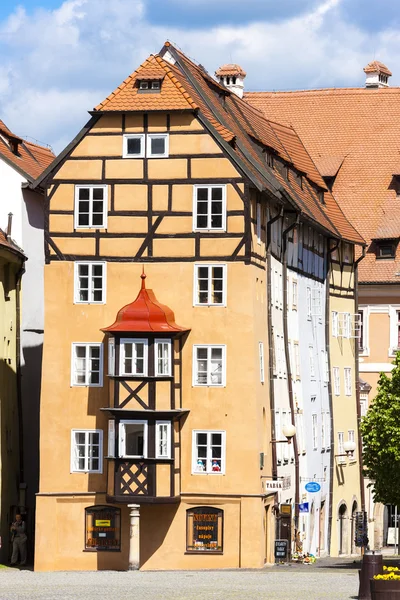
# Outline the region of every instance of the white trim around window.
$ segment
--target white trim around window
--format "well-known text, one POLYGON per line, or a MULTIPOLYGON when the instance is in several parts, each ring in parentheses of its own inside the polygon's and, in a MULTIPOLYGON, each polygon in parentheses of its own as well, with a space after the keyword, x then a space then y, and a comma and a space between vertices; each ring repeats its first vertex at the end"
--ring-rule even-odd
POLYGON ((145 133, 139 134, 123 134, 123 158, 145 158, 145 133), (128 146, 129 140, 139 140, 139 145, 140 147, 138 152, 128 152, 129 148, 128 146))
POLYGON ((147 377, 148 373, 148 340, 144 338, 122 338, 120 341, 120 351, 119 374, 121 376, 142 376, 147 377))
POLYGON ((103 387, 103 343, 81 343, 77 342, 71 344, 71 386, 86 387, 103 387))
POLYGON ((169 133, 148 133, 146 140, 146 156, 149 158, 167 158, 169 155, 169 133), (158 140, 162 139, 164 143, 164 152, 153 152, 152 142, 158 140))
POLYGON ((154 373, 156 377, 170 377, 172 373, 172 343, 171 339, 155 339, 154 344, 154 373))
POLYGON ((74 229, 103 229, 107 228, 108 198, 108 189, 107 185, 80 184, 82 185, 75 185, 74 229))
POLYGON ((70 468, 71 473, 97 473, 101 474, 103 471, 103 431, 99 429, 91 430, 71 429, 71 445, 70 468))
POLYGON ((226 345, 193 345, 193 381, 192 383, 194 387, 224 387, 226 384, 226 345))
POLYGON ((171 421, 156 421, 156 440, 155 459, 171 459, 171 421))
POLYGON ((192 435, 192 474, 197 475, 201 474, 224 475, 226 468, 226 431, 197 430, 193 430, 192 435))
POLYGON ((340 396, 340 371, 339 367, 334 367, 332 368, 333 374, 333 379, 334 395, 336 396, 340 396))
POLYGON ((352 394, 352 368, 350 367, 344 367, 344 374, 345 394, 347 396, 351 396, 352 394))
POLYGON ((115 374, 115 340, 112 336, 108 340, 108 376, 114 376, 115 374))
POLYGON ((80 261, 74 263, 74 304, 106 304, 106 272, 107 262, 98 262, 80 261))
POLYGON ((226 231, 226 185, 210 185, 202 184, 193 186, 193 231, 226 231))
POLYGON ((148 436, 148 420, 121 420, 119 423, 119 428, 118 451, 120 458, 147 458, 148 436), (128 440, 128 436, 130 436, 131 440, 128 440))
POLYGON ((265 382, 265 378, 264 361, 264 346, 263 342, 259 342, 259 354, 260 374, 260 382, 263 383, 265 382))
POLYGON ((214 263, 194 264, 194 278, 193 301, 193 306, 214 306, 225 307, 227 295, 227 264, 214 263))
POLYGON ((123 135, 123 150, 122 154, 123 158, 135 159, 136 158, 167 158, 169 155, 169 133, 128 134, 123 135), (158 140, 162 140, 161 148, 153 148, 153 142, 158 140), (130 141, 139 142, 135 144, 136 143, 129 144, 130 141))

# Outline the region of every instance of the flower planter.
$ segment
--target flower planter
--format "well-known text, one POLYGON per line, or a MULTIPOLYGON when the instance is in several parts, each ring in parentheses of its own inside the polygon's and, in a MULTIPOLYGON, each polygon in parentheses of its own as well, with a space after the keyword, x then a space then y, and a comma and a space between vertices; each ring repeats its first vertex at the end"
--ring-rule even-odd
POLYGON ((400 600, 400 580, 380 580, 370 579, 371 593, 371 600, 400 600))

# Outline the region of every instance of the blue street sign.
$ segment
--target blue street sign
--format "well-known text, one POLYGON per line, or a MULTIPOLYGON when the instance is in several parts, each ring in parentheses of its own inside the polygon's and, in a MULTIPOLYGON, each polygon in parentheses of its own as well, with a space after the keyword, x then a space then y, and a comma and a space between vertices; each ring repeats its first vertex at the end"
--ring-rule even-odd
POLYGON ((306 491, 312 493, 319 492, 321 488, 320 484, 316 482, 310 482, 305 485, 305 487, 306 491))
POLYGON ((309 503, 307 502, 303 503, 300 503, 299 506, 299 512, 302 513, 309 513, 309 503))

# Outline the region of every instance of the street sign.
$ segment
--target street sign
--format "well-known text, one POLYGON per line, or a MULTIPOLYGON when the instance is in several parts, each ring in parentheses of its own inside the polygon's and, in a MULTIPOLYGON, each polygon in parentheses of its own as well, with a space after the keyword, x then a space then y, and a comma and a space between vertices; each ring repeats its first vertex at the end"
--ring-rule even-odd
POLYGON ((288 544, 288 540, 275 540, 275 558, 277 562, 280 561, 287 562, 288 560, 288 548, 289 550, 288 544))
POLYGON ((299 504, 299 512, 302 513, 309 513, 309 504, 308 502, 304 502, 299 504))
POLYGON ((315 493, 320 491, 321 487, 319 483, 315 482, 310 482, 305 485, 306 492, 315 493))
POLYGON ((358 511, 355 515, 355 543, 356 547, 366 547, 368 544, 368 530, 367 513, 364 511, 358 511))

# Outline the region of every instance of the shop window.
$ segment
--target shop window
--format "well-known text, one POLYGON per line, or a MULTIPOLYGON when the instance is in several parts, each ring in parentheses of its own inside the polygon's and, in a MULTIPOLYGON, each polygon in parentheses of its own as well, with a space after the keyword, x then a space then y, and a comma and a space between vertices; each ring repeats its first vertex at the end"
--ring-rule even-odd
POLYGON ((85 509, 85 551, 121 551, 121 512, 120 508, 109 506, 92 506, 85 509))
POLYGON ((222 554, 223 550, 223 511, 209 506, 205 507, 198 507, 187 510, 187 535, 186 552, 193 553, 201 552, 205 553, 209 552, 222 554))

